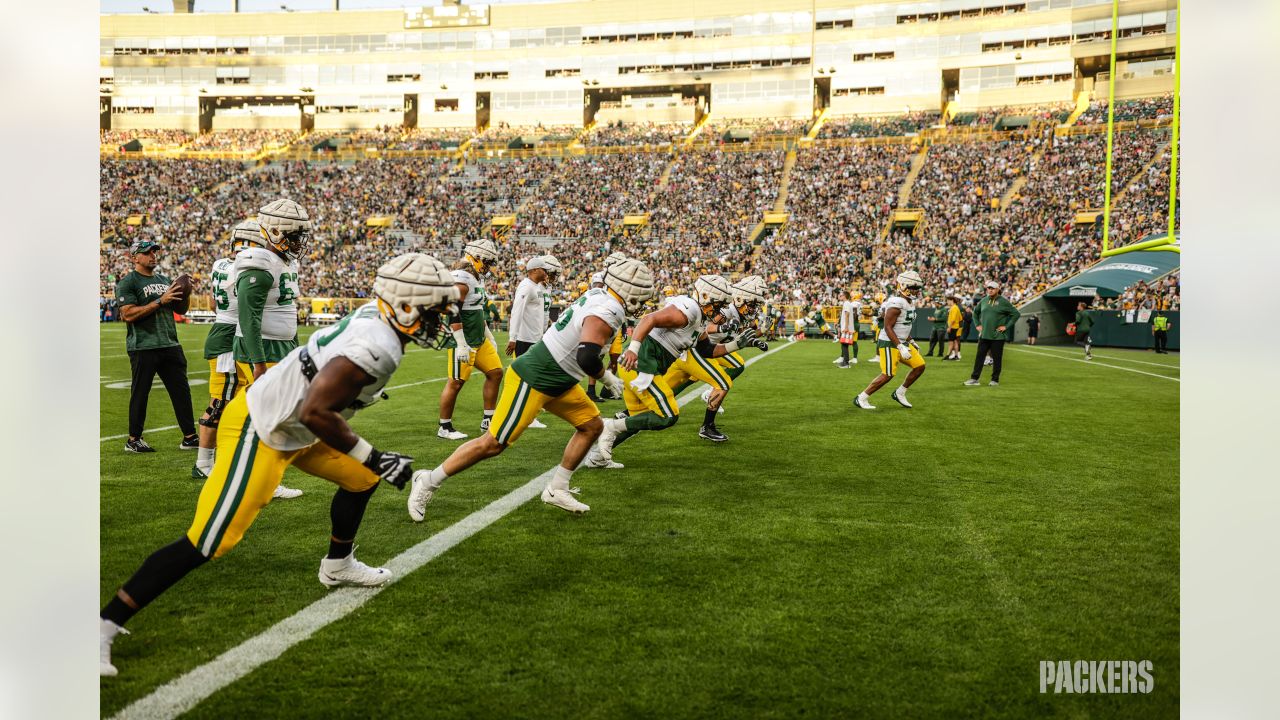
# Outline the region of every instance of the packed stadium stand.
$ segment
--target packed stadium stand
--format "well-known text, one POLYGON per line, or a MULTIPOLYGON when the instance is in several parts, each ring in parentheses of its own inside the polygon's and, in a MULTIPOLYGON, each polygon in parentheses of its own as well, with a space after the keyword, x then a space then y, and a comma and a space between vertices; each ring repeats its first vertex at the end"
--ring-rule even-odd
MULTIPOLYGON (((1091 1, 1027 2, 1005 19, 1021 45, 998 48, 962 16, 902 20, 908 2, 844 8, 838 3, 802 3, 771 14, 726 1, 699 6, 692 21, 664 19, 617 1, 484 7, 485 23, 460 24, 447 33, 416 26, 410 11, 312 13, 311 24, 277 13, 280 41, 257 42, 250 13, 221 15, 213 37, 193 17, 103 16, 101 208, 102 292, 129 268, 128 242, 142 234, 163 242, 162 269, 202 278, 225 249, 230 228, 273 197, 292 197, 310 211, 317 227, 299 280, 305 296, 362 297, 380 260, 412 246, 452 259, 466 238, 493 232, 494 218, 514 216, 497 276, 514 279, 528 256, 551 251, 565 263, 560 292, 569 297, 612 249, 643 256, 663 283, 682 287, 700 272, 763 273, 782 304, 832 304, 852 284, 874 292, 906 266, 922 272, 929 296, 972 295, 985 279, 1001 278, 1015 301, 1029 299, 1099 258, 1100 234, 1093 219, 1103 206, 1108 83, 1098 61, 1109 49, 1110 6, 1091 1), (701 37, 707 53, 665 54, 663 41, 701 37), (174 54, 193 56, 155 76, 151 66, 174 54), (1062 42, 1038 43, 1041 26, 1052 26, 1062 42), (350 36, 345 23, 355 15, 369 33, 350 36), (755 39, 733 52, 719 49, 738 36, 755 39), (573 27, 559 21, 568 6, 581 18, 573 27), (963 60, 958 74, 942 68, 943 58, 963 60)), ((1119 39, 1125 74, 1117 78, 1110 242, 1120 246, 1166 230, 1169 202, 1171 84, 1160 67, 1172 54, 1172 12, 1125 0, 1120 11, 1140 29, 1119 39)))

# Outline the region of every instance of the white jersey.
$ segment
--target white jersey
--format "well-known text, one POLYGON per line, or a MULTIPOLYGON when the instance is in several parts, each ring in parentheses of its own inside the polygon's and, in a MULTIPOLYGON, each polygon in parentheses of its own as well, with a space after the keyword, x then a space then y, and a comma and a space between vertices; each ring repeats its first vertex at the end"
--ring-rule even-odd
POLYGON ((452 270, 451 274, 455 282, 467 286, 466 296, 460 303, 460 311, 484 311, 486 292, 484 287, 475 274, 467 270, 452 270))
POLYGON ((856 301, 848 300, 842 304, 840 319, 840 330, 843 332, 850 332, 854 330, 857 322, 857 318, 861 303, 856 301))
POLYGON ((667 299, 663 307, 674 306, 680 309, 686 318, 686 324, 677 328, 654 327, 647 335, 664 348, 673 356, 679 356, 694 345, 705 329, 707 323, 697 302, 689 296, 677 295, 667 299))
MULTIPOLYGON (((252 247, 239 251, 233 265, 233 275, 237 283, 241 274, 249 270, 259 270, 269 273, 272 285, 268 292, 263 312, 261 327, 261 337, 265 340, 292 341, 297 335, 297 310, 294 300, 299 295, 298 280, 298 265, 296 261, 287 261, 272 251, 264 248, 252 247)), ((244 337, 241 328, 237 327, 237 337, 244 337)))
POLYGON ((238 304, 235 291, 234 259, 224 258, 214 262, 210 276, 211 283, 215 300, 215 323, 235 325, 238 321, 238 304))
MULTIPOLYGON (((374 403, 401 361, 403 350, 399 336, 379 315, 376 301, 361 306, 338 323, 313 334, 307 344, 291 351, 280 363, 273 367, 248 388, 246 400, 254 430, 269 447, 283 451, 305 448, 316 442, 317 438, 300 420, 302 405, 311 383, 304 374, 300 357, 303 349, 307 350, 318 372, 335 357, 344 356, 375 378, 373 383, 361 389, 357 402, 362 407, 374 403)), ((341 413, 348 420, 357 409, 352 406, 341 413)))
POLYGON ((916 310, 912 300, 896 295, 888 298, 879 308, 881 329, 876 339, 882 341, 890 341, 884 322, 885 312, 892 307, 901 310, 893 327, 895 333, 901 343, 909 340, 911 336, 911 329, 916 316, 916 310))
MULTIPOLYGON (((626 317, 625 310, 613 295, 602 289, 590 289, 561 314, 556 324, 547 330, 542 337, 542 342, 556 363, 563 371, 578 381, 588 376, 577 362, 577 350, 581 341, 583 321, 588 317, 598 317, 612 329, 614 334, 622 327, 626 317)), ((602 349, 602 358, 608 351, 607 343, 602 349)))
POLYGON ((537 343, 547 326, 549 294, 545 286, 525 276, 519 284, 514 295, 510 309, 509 333, 511 341, 537 343))

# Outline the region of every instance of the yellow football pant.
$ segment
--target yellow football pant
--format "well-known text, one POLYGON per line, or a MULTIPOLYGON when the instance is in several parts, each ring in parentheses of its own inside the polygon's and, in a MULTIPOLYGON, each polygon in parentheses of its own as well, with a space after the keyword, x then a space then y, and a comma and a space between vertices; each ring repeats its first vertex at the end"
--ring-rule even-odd
POLYGON ((581 385, 575 385, 560 396, 553 396, 540 392, 524 381, 514 367, 509 366, 505 373, 500 397, 488 432, 502 445, 512 445, 544 407, 574 427, 581 426, 600 416, 597 406, 588 397, 581 385))
POLYGON ((898 365, 902 362, 912 369, 926 365, 925 361, 914 341, 907 342, 911 348, 911 356, 909 360, 901 360, 899 351, 895 346, 879 347, 878 353, 881 372, 890 378, 895 376, 898 365))
POLYGON ((474 369, 479 369, 483 374, 493 369, 499 369, 503 367, 494 344, 487 339, 478 348, 474 348, 469 363, 461 363, 455 357, 456 349, 450 348, 447 352, 447 360, 449 367, 449 378, 466 382, 474 369))
POLYGON ((210 369, 209 388, 211 400, 221 400, 228 403, 237 393, 241 385, 238 371, 222 372, 217 371, 217 358, 208 360, 210 369))
POLYGON ((218 451, 213 469, 205 483, 199 497, 195 517, 187 533, 189 541, 206 557, 217 558, 229 552, 242 538, 261 510, 271 499, 287 468, 292 465, 314 476, 328 480, 352 492, 364 492, 375 486, 379 477, 355 459, 320 442, 299 450, 283 451, 273 449, 261 441, 250 422, 245 394, 241 392, 226 406, 218 430, 218 451))
POLYGON ((678 358, 668 369, 663 377, 668 387, 678 387, 689 379, 700 381, 726 392, 732 388, 732 380, 725 371, 723 367, 710 360, 704 358, 693 349, 689 349, 682 358, 678 358))
MULTIPOLYGON (((253 368, 252 364, 236 361, 238 388, 236 392, 241 395, 254 381, 253 368)), ((265 363, 267 371, 279 363, 277 362, 269 362, 265 363)))
POLYGON ((663 417, 673 418, 679 416, 679 406, 675 396, 664 376, 655 376, 650 384, 643 393, 637 392, 630 383, 638 377, 638 372, 624 368, 620 364, 618 374, 624 385, 624 399, 628 412, 633 416, 647 411, 651 411, 663 417))

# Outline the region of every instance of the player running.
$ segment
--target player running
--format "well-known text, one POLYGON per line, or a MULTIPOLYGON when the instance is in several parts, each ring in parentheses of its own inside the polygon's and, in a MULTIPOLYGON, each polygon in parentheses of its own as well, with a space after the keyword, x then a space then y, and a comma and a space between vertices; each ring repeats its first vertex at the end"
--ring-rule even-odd
POLYGON ((469 436, 454 428, 452 418, 458 394, 471 375, 473 368, 478 368, 485 376, 482 393, 483 410, 480 432, 488 431, 496 402, 502 374, 502 366, 492 334, 485 320, 486 291, 480 277, 490 273, 498 258, 497 247, 491 239, 480 238, 465 244, 463 257, 450 269, 462 296, 458 313, 449 320, 454 346, 448 350, 449 377, 440 396, 439 425, 437 435, 440 439, 459 440, 469 436))
POLYGON ((731 284, 720 275, 702 275, 694 284, 694 297, 679 295, 669 298, 663 308, 640 318, 627 349, 620 361, 620 376, 624 381, 624 397, 630 416, 620 419, 606 419, 599 441, 586 458, 587 465, 594 467, 621 468, 612 458, 613 448, 643 430, 663 431, 677 423, 679 416, 679 407, 675 396, 665 378, 665 374, 679 358, 696 348, 701 359, 714 358, 732 353, 756 338, 755 330, 747 329, 726 344, 714 344, 704 336, 708 319, 716 317, 733 299, 731 284))
MULTIPOLYGON (((235 395, 239 387, 238 376, 234 358, 234 345, 238 316, 237 297, 234 292, 233 258, 222 258, 214 262, 210 276, 215 313, 215 321, 207 335, 204 347, 204 358, 209 362, 210 374, 209 384, 210 402, 198 423, 199 445, 196 463, 191 470, 192 479, 206 479, 213 466, 216 449, 216 429, 223 409, 235 395)), ((249 246, 262 246, 263 240, 257 220, 246 220, 233 228, 231 242, 233 255, 249 246)))
POLYGON ((881 372, 855 399, 856 407, 872 411, 876 407, 870 404, 869 397, 895 376, 899 361, 906 364, 912 369, 901 386, 893 391, 892 396, 902 407, 912 408, 906 397, 907 389, 925 372, 925 360, 909 336, 916 316, 914 299, 923 283, 918 273, 910 270, 897 276, 898 294, 890 297, 881 304, 882 316, 881 328, 877 336, 877 350, 879 357, 881 372))
POLYGON ((410 341, 426 346, 443 340, 443 320, 459 293, 446 267, 431 256, 412 253, 397 257, 378 269, 372 292, 377 301, 366 304, 335 325, 314 333, 306 345, 295 349, 225 407, 218 432, 222 448, 199 498, 194 522, 183 537, 153 553, 111 599, 100 613, 100 675, 113 676, 118 673, 111 661, 111 645, 130 618, 196 568, 229 552, 243 537, 290 465, 339 485, 329 510, 332 526, 328 553, 321 561, 317 579, 327 587, 383 585, 393 577, 386 568, 372 568, 354 558, 354 541, 367 505, 381 479, 401 490, 412 474, 411 456, 376 450, 352 430, 347 421, 354 413, 378 400, 410 341))
MULTIPOLYGON (((262 243, 248 246, 237 254, 233 267, 237 305, 237 321, 234 354, 242 392, 298 346, 296 298, 299 294, 298 279, 299 259, 305 251, 312 225, 306 210, 290 199, 279 199, 263 207, 257 217, 262 243)), ((289 499, 301 496, 303 491, 278 484, 274 491, 274 498, 289 499)))
MULTIPOLYGON (((518 357, 524 354, 540 340, 548 325, 551 297, 547 283, 554 283, 562 269, 560 262, 552 255, 532 257, 526 264, 527 275, 520 282, 513 296, 509 316, 509 339, 505 353, 510 357, 518 357)), ((535 418, 528 427, 537 429, 547 428, 545 424, 535 418)))
POLYGON ((619 331, 627 314, 638 313, 653 294, 653 278, 650 269, 640 260, 626 259, 611 265, 605 273, 603 289, 591 289, 567 308, 542 339, 507 368, 498 409, 489 432, 458 447, 451 456, 432 471, 415 472, 408 501, 409 516, 417 523, 424 520, 426 507, 444 480, 486 459, 500 454, 515 442, 544 407, 576 428, 553 475, 540 496, 543 502, 573 513, 585 513, 591 508, 574 497, 578 491, 568 486, 573 474, 604 429, 597 406, 588 398, 580 380, 592 377, 621 393, 621 380, 606 368, 602 358, 613 335, 619 331))
MULTIPOLYGON (((595 273, 592 277, 592 288, 603 289, 605 273, 614 264, 626 259, 625 255, 619 251, 615 251, 605 258, 602 271, 595 273)), ((624 322, 624 329, 620 329, 615 335, 609 347, 609 371, 617 373, 617 362, 622 350, 621 345, 625 327, 624 322)), ((591 400, 598 403, 603 401, 621 399, 621 395, 615 396, 606 389, 597 395, 595 378, 590 378, 588 384, 587 393, 591 400)))

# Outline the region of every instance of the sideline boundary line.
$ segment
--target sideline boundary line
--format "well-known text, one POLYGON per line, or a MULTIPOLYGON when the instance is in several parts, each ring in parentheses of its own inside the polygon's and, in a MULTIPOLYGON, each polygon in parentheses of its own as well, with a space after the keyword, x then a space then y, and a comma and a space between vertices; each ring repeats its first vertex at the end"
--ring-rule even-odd
MULTIPOLYGON (((187 712, 219 690, 244 677, 330 624, 343 618, 398 581, 495 522, 538 495, 555 470, 554 466, 505 495, 443 530, 409 548, 384 564, 394 575, 387 584, 376 588, 339 588, 221 655, 158 687, 150 693, 128 705, 113 716, 113 720, 123 720, 127 718, 170 719, 187 712)), ((747 366, 794 344, 786 343, 747 360, 747 366)), ((681 396, 691 399, 698 390, 696 386, 681 396)))
POLYGON ((1125 371, 1169 380, 1180 383, 1180 378, 1150 372, 1117 365, 1113 365, 1090 360, 1085 360, 1082 358, 1072 358, 1053 353, 1040 352, 1024 349, 1026 348, 1007 348, 1007 349, 1025 353, 1069 361, 1083 363, 1094 366, 1098 366, 1117 369, 1125 371))
MULTIPOLYGON (((1154 362, 1129 358, 1106 355, 1099 355, 1095 353, 1093 357, 1121 362, 1129 362, 1154 366, 1176 371, 1180 371, 1180 365, 1154 362)), ((1015 347, 1005 346, 1009 349, 1026 349, 1032 351, 1042 350, 1049 351, 1070 352, 1076 354, 1082 352, 1078 349, 1070 349, 1062 347, 1046 346, 1032 346, 1021 344, 1015 347)))

